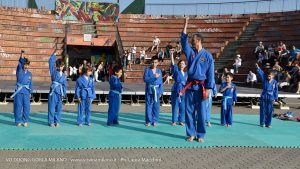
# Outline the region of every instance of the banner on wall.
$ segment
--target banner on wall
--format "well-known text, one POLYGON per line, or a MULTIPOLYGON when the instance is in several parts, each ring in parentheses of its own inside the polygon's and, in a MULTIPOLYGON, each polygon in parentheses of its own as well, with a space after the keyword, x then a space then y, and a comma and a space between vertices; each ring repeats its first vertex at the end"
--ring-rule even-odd
POLYGON ((55 4, 56 8, 56 12, 57 14, 56 19, 65 20, 73 20, 89 22, 106 21, 117 21, 119 13, 119 4, 113 3, 91 2, 85 2, 74 0, 56 0, 55 4))

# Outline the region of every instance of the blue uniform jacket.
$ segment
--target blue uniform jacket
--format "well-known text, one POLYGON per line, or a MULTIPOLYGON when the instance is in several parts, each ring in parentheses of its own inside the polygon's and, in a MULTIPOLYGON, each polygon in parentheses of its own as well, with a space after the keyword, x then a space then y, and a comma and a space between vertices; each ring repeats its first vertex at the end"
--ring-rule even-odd
MULTIPOLYGON (((236 85, 233 83, 231 83, 231 87, 230 89, 226 89, 222 94, 223 94, 223 97, 231 97, 234 102, 237 102, 237 98, 236 85)), ((219 90, 220 90, 227 86, 227 83, 225 82, 223 83, 222 83, 219 90)))
POLYGON ((62 96, 66 96, 66 77, 64 73, 63 72, 61 77, 59 70, 58 72, 56 69, 56 57, 55 55, 51 55, 50 59, 49 60, 49 68, 52 82, 57 82, 61 84, 62 86, 62 92, 60 86, 58 86, 54 88, 52 83, 50 89, 50 93, 51 93, 53 89, 55 91, 53 92, 62 96))
POLYGON ((160 74, 160 77, 158 78, 155 77, 155 74, 153 74, 152 69, 153 68, 149 67, 147 69, 146 67, 143 78, 145 83, 146 83, 145 90, 146 94, 154 94, 152 88, 151 90, 151 86, 153 86, 158 85, 157 89, 156 87, 157 93, 159 95, 163 94, 163 88, 162 73, 160 69, 156 68, 156 73, 160 74))
POLYGON ((90 77, 89 76, 87 80, 84 74, 77 79, 76 84, 75 90, 76 98, 87 99, 87 98, 94 99, 96 98, 94 86, 94 83, 93 78, 90 77))
POLYGON ((278 100, 278 85, 277 81, 273 79, 270 82, 267 78, 264 72, 259 68, 258 67, 257 71, 262 81, 263 89, 261 96, 261 99, 264 100, 269 100, 271 101, 278 100))
MULTIPOLYGON (((207 51, 203 48, 198 54, 198 51, 190 46, 188 42, 188 35, 183 33, 181 35, 181 42, 182 48, 187 58, 188 64, 187 63, 188 72, 188 76, 190 80, 205 80, 205 82, 204 87, 208 89, 212 89, 215 82, 214 77, 214 63, 212 55, 207 51)), ((194 90, 198 90, 198 86, 194 84, 193 88, 194 90)))
POLYGON ((110 90, 117 91, 120 93, 122 93, 123 88, 122 84, 120 80, 117 76, 113 75, 113 77, 112 75, 109 81, 110 86, 110 90))
POLYGON ((187 78, 187 74, 185 71, 183 75, 182 73, 177 65, 172 65, 171 70, 172 75, 174 82, 173 86, 172 87, 172 91, 177 92, 175 93, 179 93, 183 88, 186 84, 187 78))
POLYGON ((31 72, 27 70, 28 71, 24 71, 23 67, 25 63, 25 59, 24 58, 20 58, 19 61, 16 71, 17 85, 16 85, 18 89, 18 84, 23 85, 28 85, 30 89, 29 91, 27 88, 23 87, 20 91, 19 93, 22 94, 31 94, 33 89, 32 88, 32 74, 31 72))

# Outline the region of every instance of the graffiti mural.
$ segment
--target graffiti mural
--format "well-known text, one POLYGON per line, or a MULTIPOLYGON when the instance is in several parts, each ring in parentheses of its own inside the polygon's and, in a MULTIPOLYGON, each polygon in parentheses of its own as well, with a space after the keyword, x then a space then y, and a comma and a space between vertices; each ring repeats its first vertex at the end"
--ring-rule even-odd
POLYGON ((90 2, 83 2, 75 0, 56 0, 56 11, 57 15, 56 19, 65 20, 75 20, 88 22, 97 21, 115 21, 118 19, 119 11, 119 5, 114 3, 110 3, 90 2))

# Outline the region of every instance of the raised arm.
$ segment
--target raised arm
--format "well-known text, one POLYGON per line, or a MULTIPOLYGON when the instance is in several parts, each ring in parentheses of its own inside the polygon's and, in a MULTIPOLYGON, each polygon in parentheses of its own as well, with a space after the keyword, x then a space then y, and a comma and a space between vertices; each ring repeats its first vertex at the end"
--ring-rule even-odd
POLYGON ((174 51, 172 49, 170 52, 171 62, 171 64, 174 65, 175 64, 174 57, 174 51))
POLYGON ((56 55, 54 54, 52 54, 49 59, 49 65, 50 75, 52 76, 55 71, 55 69, 56 55))
POLYGON ((181 44, 183 52, 186 54, 188 60, 189 60, 190 54, 192 50, 188 42, 188 37, 187 32, 188 22, 189 18, 188 17, 185 19, 185 23, 183 31, 181 35, 181 44))
POLYGON ((258 73, 260 77, 263 82, 265 81, 265 74, 260 68, 257 63, 256 65, 257 69, 257 73, 258 73))
POLYGON ((22 71, 24 65, 26 60, 23 55, 23 50, 20 55, 19 61, 16 71, 16 76, 18 77, 20 72, 22 71))

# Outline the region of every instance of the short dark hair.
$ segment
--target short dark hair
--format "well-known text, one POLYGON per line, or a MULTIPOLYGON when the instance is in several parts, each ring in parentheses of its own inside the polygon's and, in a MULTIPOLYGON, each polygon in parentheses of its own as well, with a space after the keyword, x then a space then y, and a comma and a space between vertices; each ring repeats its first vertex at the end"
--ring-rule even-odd
POLYGON ((62 59, 58 59, 56 62, 56 67, 66 66, 65 65, 65 64, 63 60, 62 59))
POLYGON ((269 70, 267 74, 267 75, 276 76, 276 72, 273 70, 269 70))
POLYGON ((200 39, 202 44, 204 42, 204 38, 202 34, 200 33, 195 33, 191 36, 194 37, 196 37, 199 41, 200 39))
POLYGON ((177 64, 178 67, 182 61, 183 63, 184 61, 184 60, 179 60, 177 64))
POLYGON ((113 70, 114 74, 115 74, 121 70, 122 70, 122 67, 118 65, 117 65, 113 67, 113 70))
POLYGON ((151 61, 158 60, 159 60, 158 56, 156 55, 154 56, 152 56, 151 61))
POLYGON ((82 69, 82 74, 86 74, 88 71, 92 71, 92 67, 90 66, 83 66, 82 69))
POLYGON ((24 65, 30 65, 30 62, 28 58, 24 58, 24 62, 25 60, 24 65))
POLYGON ((225 72, 225 76, 230 76, 232 79, 234 76, 231 72, 227 72, 226 74, 225 72))

